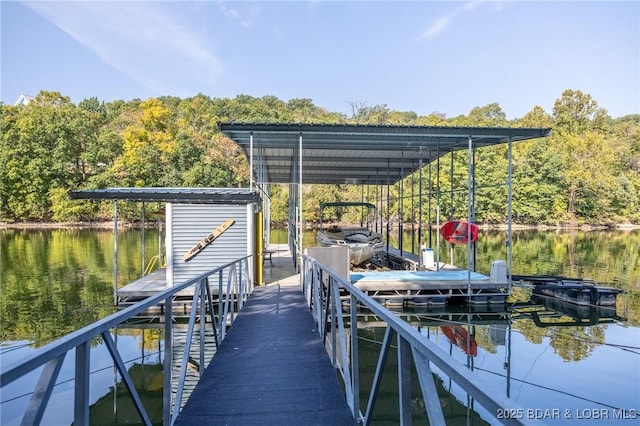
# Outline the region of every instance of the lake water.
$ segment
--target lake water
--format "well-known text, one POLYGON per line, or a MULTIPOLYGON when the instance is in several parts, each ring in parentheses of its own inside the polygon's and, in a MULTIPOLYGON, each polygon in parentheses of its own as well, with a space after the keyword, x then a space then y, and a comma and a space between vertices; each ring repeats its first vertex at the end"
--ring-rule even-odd
MULTIPOLYGON (((502 415, 542 420, 549 424, 638 424, 640 420, 640 232, 552 232, 522 231, 514 233, 513 266, 515 274, 581 277, 624 290, 614 310, 581 308, 551 300, 533 300, 528 289, 515 289, 507 307, 428 309, 404 309, 402 316, 486 383, 487 388, 507 394, 526 410, 502 415), (456 344, 452 333, 468 333, 475 344, 469 354, 456 344)), ((113 313, 113 233, 109 230, 55 230, 0 230, 0 301, 1 325, 0 365, 12 364, 46 343, 113 313)), ((161 329, 131 326, 117 330, 117 343, 137 384, 144 390, 144 404, 151 410, 154 423, 162 424, 158 404, 162 396, 157 367, 163 356, 161 329)), ((121 398, 121 387, 105 348, 96 341, 91 354, 91 424, 96 425, 134 424, 138 417, 121 398)), ((118 287, 140 277, 142 268, 159 249, 158 230, 146 229, 143 262, 142 235, 138 229, 125 229, 118 234, 118 287)), ((487 414, 436 369, 438 390, 448 424, 486 424, 487 414)), ((73 364, 64 365, 42 424, 57 426, 72 424, 73 364)), ((3 389, 0 398, 1 425, 17 425, 37 377, 30 376, 3 389)), ((375 317, 362 316, 363 326, 359 331, 364 382, 370 381, 384 331, 375 317)), ((397 424, 397 387, 392 366, 385 373, 373 425, 397 424)), ((492 260, 506 258, 503 232, 481 232, 476 257, 477 272, 488 273, 492 260)), ((420 399, 415 388, 415 424, 424 424, 420 399)), ((402 240, 404 251, 418 246, 407 233, 402 240)), ((456 247, 453 256, 457 264, 466 260, 466 252, 456 247)), ((273 232, 271 242, 286 242, 286 233, 273 232)), ((449 261, 451 254, 444 246, 440 254, 442 260, 449 261)), ((310 232, 305 239, 310 245, 314 238, 310 232)))

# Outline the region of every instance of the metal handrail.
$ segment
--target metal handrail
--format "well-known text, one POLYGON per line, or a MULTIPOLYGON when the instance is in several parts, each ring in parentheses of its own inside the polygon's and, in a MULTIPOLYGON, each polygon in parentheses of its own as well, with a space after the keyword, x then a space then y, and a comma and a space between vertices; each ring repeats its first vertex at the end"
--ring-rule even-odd
POLYGON ((366 426, 370 424, 389 350, 394 336, 397 340, 398 375, 400 424, 411 424, 411 387, 410 369, 412 360, 417 371, 427 419, 431 425, 446 425, 431 368, 433 364, 456 383, 486 410, 492 416, 495 423, 513 425, 537 425, 542 423, 535 419, 527 418, 525 410, 506 396, 493 391, 489 394, 483 389, 491 389, 486 383, 406 322, 314 258, 302 255, 302 290, 312 311, 319 333, 330 346, 329 354, 332 362, 341 377, 348 404, 355 419, 366 426), (343 308, 349 312, 350 324, 357 328, 358 305, 362 305, 375 314, 387 325, 365 411, 360 408, 360 390, 358 351, 358 329, 352 329, 348 339, 343 308))
POLYGON ((195 285, 183 359, 187 359, 190 348, 198 309, 200 324, 200 376, 204 370, 204 333, 206 322, 205 314, 208 309, 216 344, 225 337, 227 326, 233 321, 254 288, 249 266, 249 255, 215 268, 183 283, 179 284, 54 341, 14 365, 4 366, 0 375, 0 389, 38 368, 44 367, 20 424, 27 425, 36 425, 40 424, 65 357, 69 351, 75 349, 75 380, 74 425, 89 425, 89 398, 90 344, 93 337, 102 337, 144 424, 151 425, 151 421, 142 403, 111 334, 110 330, 127 321, 136 315, 153 306, 164 303, 165 342, 163 403, 163 423, 168 426, 174 423, 179 413, 187 363, 182 362, 177 396, 171 405, 171 384, 172 356, 166 355, 172 350, 173 296, 195 285), (209 278, 218 274, 218 309, 215 315, 209 278), (223 275, 227 276, 226 291, 223 291, 223 275))
POLYGON ((164 254, 160 255, 155 255, 151 258, 146 267, 143 274, 145 276, 147 275, 154 270, 157 263, 159 262, 159 268, 163 268, 166 267, 166 258, 164 254))

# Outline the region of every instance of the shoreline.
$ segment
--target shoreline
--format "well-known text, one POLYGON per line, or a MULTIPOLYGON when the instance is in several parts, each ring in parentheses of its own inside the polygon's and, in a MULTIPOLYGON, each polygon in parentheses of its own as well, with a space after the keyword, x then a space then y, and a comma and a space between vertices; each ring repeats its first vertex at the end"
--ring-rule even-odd
MULTIPOLYGON (((35 230, 40 229, 113 229, 113 221, 97 221, 95 222, 16 222, 10 223, 4 222, 0 222, 0 229, 15 229, 22 230, 31 229, 35 230)), ((118 228, 127 228, 138 227, 137 223, 118 221, 118 228)))
MULTIPOLYGON (((113 221, 98 221, 94 222, 0 222, 0 230, 7 229, 27 230, 50 229, 113 229, 113 221)), ((547 225, 534 225, 512 224, 512 231, 525 230, 553 231, 627 231, 640 230, 640 224, 625 223, 607 226, 601 225, 576 225, 565 224, 553 226, 547 225)), ((494 230, 507 230, 507 224, 478 224, 478 228, 485 231, 494 230)), ((118 228, 140 228, 141 222, 118 221, 118 228)), ((157 221, 145 222, 145 227, 152 228, 157 226, 157 221)), ((272 229, 286 229, 286 227, 273 226, 272 229)), ((314 226, 305 226, 305 230, 314 229, 314 226)), ((409 229, 410 224, 405 222, 405 229, 409 229)), ((398 227, 393 225, 392 230, 397 231, 398 227)), ((435 229, 435 225, 431 228, 435 229)))

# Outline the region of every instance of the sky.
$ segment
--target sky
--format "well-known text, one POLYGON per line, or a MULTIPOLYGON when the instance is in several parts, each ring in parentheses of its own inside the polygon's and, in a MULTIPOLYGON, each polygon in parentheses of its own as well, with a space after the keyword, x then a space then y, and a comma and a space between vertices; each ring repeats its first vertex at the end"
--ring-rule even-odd
POLYGON ((11 1, 1 0, 0 101, 12 105, 21 94, 33 96, 42 90, 59 92, 76 103, 93 96, 104 102, 165 96, 190 97, 201 93, 213 98, 232 98, 241 94, 257 97, 274 96, 284 101, 303 97, 330 111, 351 115, 353 105, 367 106, 386 105, 389 109, 427 115, 437 111, 449 118, 467 114, 474 108, 498 103, 509 119, 520 118, 538 105, 551 114, 554 102, 568 89, 583 91, 614 117, 640 113, 640 0, 611 1, 285 1, 11 1))

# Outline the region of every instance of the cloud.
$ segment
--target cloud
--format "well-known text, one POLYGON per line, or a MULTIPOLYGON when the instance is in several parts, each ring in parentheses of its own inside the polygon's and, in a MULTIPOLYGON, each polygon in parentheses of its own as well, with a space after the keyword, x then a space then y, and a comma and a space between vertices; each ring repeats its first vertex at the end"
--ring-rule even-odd
POLYGON ((254 3, 250 3, 242 4, 243 10, 241 10, 236 7, 230 7, 228 2, 223 1, 219 1, 218 4, 221 10, 225 16, 233 20, 238 22, 242 27, 250 27, 253 25, 255 18, 259 16, 260 12, 260 9, 258 5, 254 3))
POLYGON ((463 13, 470 13, 476 10, 479 5, 486 2, 488 0, 472 0, 463 3, 458 7, 434 20, 421 34, 418 38, 418 41, 427 40, 431 40, 447 29, 455 20, 460 15, 463 13))
POLYGON ((419 40, 425 40, 423 39, 429 40, 434 38, 448 27, 452 19, 451 15, 446 15, 438 18, 427 28, 419 38, 419 40))
POLYGON ((205 42, 187 26, 181 24, 176 18, 176 13, 168 8, 177 3, 151 2, 103 2, 99 1, 67 2, 27 2, 23 4, 42 16, 97 55, 103 62, 127 75, 142 85, 160 94, 186 95, 188 91, 181 82, 198 82, 208 86, 213 84, 223 71, 222 62, 214 56, 205 42))

